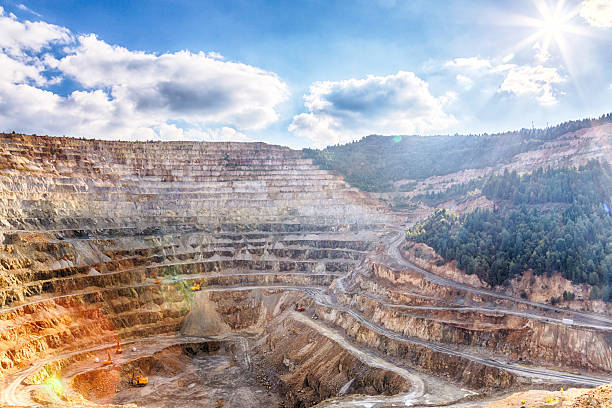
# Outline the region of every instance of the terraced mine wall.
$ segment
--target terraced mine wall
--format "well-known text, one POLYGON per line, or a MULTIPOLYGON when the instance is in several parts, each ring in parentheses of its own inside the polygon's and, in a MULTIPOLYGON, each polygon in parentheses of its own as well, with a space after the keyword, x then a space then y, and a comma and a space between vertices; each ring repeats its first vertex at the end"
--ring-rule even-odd
POLYGON ((238 312, 233 295, 226 295, 223 288, 252 288, 249 293, 261 296, 258 288, 282 287, 295 304, 301 292, 291 288, 327 288, 338 275, 346 273, 373 249, 384 225, 390 220, 379 203, 353 189, 339 178, 317 168, 297 150, 257 143, 132 143, 2 134, 0 138, 0 375, 9 376, 37 361, 56 357, 65 360, 64 355, 113 343, 118 338, 123 342, 154 336, 192 333, 200 336, 240 331, 261 332, 268 317, 258 315, 253 303, 238 312), (210 313, 232 316, 218 331, 206 325, 210 315, 198 315, 200 298, 211 297, 216 309, 210 313), (205 290, 200 293, 191 289, 195 282, 205 290))
POLYGON ((210 406, 217 404, 304 407, 335 397, 347 404, 361 397, 374 407, 401 403, 445 404, 474 393, 518 387, 536 379, 542 383, 598 385, 612 370, 612 350, 608 341, 612 321, 587 318, 582 326, 566 327, 560 324, 564 311, 543 312, 539 307, 431 279, 427 273, 388 254, 400 222, 383 205, 349 186, 338 177, 317 168, 302 152, 260 143, 117 142, 0 134, 0 406, 125 404, 142 401, 159 406, 188 406, 191 400, 200 399, 210 406), (151 377, 146 396, 129 386, 129 374, 136 369, 151 377), (218 352, 197 355, 185 351, 186 344, 196 344, 219 345, 218 352), (40 393, 52 380, 64 384, 62 393, 40 393), (113 355, 110 367, 102 366, 107 349, 113 355), (117 339, 124 347, 123 354, 113 352, 117 339))

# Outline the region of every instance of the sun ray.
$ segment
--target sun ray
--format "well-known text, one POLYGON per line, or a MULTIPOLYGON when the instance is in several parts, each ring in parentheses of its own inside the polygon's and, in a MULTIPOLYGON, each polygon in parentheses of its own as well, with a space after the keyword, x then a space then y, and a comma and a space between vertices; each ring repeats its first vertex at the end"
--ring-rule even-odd
MULTIPOLYGON (((586 29, 577 19, 580 11, 580 5, 575 5, 565 0, 531 0, 536 12, 535 15, 522 15, 514 13, 506 13, 504 18, 499 18, 497 24, 501 26, 509 26, 518 27, 530 32, 504 52, 504 55, 516 55, 527 50, 535 53, 533 63, 540 65, 548 65, 557 63, 567 77, 567 82, 573 86, 579 99, 585 100, 586 96, 579 82, 578 75, 579 67, 574 53, 578 37, 597 38, 603 34, 586 29)), ((510 69, 510 65, 501 65, 499 71, 510 69)))

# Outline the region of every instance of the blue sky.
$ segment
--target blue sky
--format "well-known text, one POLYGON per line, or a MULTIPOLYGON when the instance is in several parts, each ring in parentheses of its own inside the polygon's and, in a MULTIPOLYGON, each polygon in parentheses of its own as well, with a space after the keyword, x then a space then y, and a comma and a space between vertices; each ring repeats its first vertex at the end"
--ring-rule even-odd
POLYGON ((406 0, 206 1, 33 1, 0 1, 0 60, 5 74, 0 74, 0 122, 4 129, 33 133, 119 139, 257 140, 297 147, 321 146, 355 140, 369 134, 441 134, 494 132, 532 126, 541 127, 566 120, 597 116, 612 111, 612 2, 605 0, 546 1, 542 0, 491 1, 467 0, 410 1, 406 0))

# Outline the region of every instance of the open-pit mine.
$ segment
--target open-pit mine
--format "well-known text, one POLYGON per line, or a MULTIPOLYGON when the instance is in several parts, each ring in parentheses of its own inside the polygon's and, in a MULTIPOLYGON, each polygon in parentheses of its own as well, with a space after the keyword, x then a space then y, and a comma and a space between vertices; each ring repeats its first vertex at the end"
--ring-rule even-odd
POLYGON ((124 142, 0 134, 0 406, 264 407, 292 407, 473 406, 521 389, 589 388, 612 382, 612 318, 600 313, 568 310, 452 280, 409 262, 402 250, 406 222, 379 201, 347 185, 340 177, 316 167, 302 151, 262 143, 124 142))

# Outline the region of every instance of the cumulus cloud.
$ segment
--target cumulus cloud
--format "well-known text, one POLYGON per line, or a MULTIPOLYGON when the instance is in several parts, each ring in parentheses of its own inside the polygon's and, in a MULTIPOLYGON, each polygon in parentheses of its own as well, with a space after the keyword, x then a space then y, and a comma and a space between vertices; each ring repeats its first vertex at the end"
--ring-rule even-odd
POLYGON ((565 78, 560 75, 555 68, 540 66, 518 66, 510 69, 506 77, 500 87, 498 92, 506 92, 520 96, 524 95, 535 96, 539 103, 544 106, 553 105, 557 103, 553 87, 554 84, 565 82, 565 78))
POLYGON ((612 2, 609 0, 584 0, 580 5, 579 14, 591 25, 597 27, 608 28, 612 27, 612 2))
POLYGON ((41 62, 37 60, 33 60, 26 62, 10 57, 6 54, 0 53, 0 74, 0 82, 17 83, 33 82, 37 84, 42 85, 49 81, 40 73, 44 69, 41 62))
POLYGON ((241 142, 252 141, 249 137, 238 131, 233 128, 228 127, 224 127, 213 129, 202 129, 192 128, 185 130, 173 124, 162 123, 157 130, 161 140, 172 141, 170 140, 213 141, 226 141, 241 142))
POLYGON ((294 117, 289 130, 310 139, 319 146, 350 141, 372 133, 387 134, 421 134, 444 129, 455 123, 454 117, 444 111, 444 103, 451 99, 452 95, 436 97, 431 94, 427 83, 411 72, 400 71, 396 74, 385 76, 369 76, 363 79, 351 79, 340 81, 315 82, 304 97, 305 105, 308 111, 294 117))
POLYGON ((230 123, 241 129, 260 129, 279 119, 275 108, 288 97, 288 87, 275 74, 244 64, 220 60, 217 54, 210 56, 202 52, 195 54, 187 51, 158 55, 131 51, 121 47, 110 45, 92 35, 79 37, 78 46, 69 55, 57 62, 57 69, 87 87, 110 87, 114 98, 124 99, 141 112, 151 115, 168 117, 200 123, 230 123))
MULTIPOLYGON (((559 84, 565 83, 566 79, 561 75, 556 67, 546 67, 541 64, 533 65, 521 65, 509 63, 514 58, 514 54, 510 54, 500 59, 482 59, 478 57, 458 58, 446 62, 444 66, 452 72, 457 72, 456 77, 457 85, 467 91, 476 86, 485 87, 491 90, 497 89, 497 93, 518 96, 527 96, 535 99, 540 105, 549 106, 558 103, 557 96, 562 93, 557 89, 559 84)), ((541 55, 539 47, 533 47, 536 52, 535 61, 545 61, 548 57, 541 55)))
POLYGON ((19 21, 14 15, 5 13, 3 8, 0 6, 0 46, 2 53, 17 57, 22 56, 28 52, 39 52, 44 48, 54 44, 67 43, 71 41, 72 37, 69 31, 65 28, 43 22, 19 21))
POLYGON ((42 22, 22 22, 12 15, 5 15, 0 8, 0 62, 3 68, 0 74, 0 122, 6 130, 16 129, 30 132, 121 139, 149 139, 246 140, 242 130, 261 129, 278 120, 277 108, 289 95, 288 87, 276 74, 242 63, 227 61, 220 54, 182 51, 158 55, 111 45, 92 35, 85 35, 75 38, 67 29, 42 22), (68 77, 83 88, 64 96, 49 91, 48 86, 68 77), (61 55, 51 55, 50 48, 58 45, 63 46, 61 55), (181 127, 176 126, 171 122, 181 122, 181 127), (54 72, 55 77, 50 77, 48 72, 54 72))
POLYGON ((139 139, 139 135, 151 122, 134 115, 131 110, 117 101, 110 99, 103 90, 87 91, 76 91, 65 97, 61 96, 49 91, 25 84, 15 84, 3 82, 0 85, 0 122, 5 130, 10 130, 14 129, 30 133, 61 134, 102 138, 114 138, 139 139))

